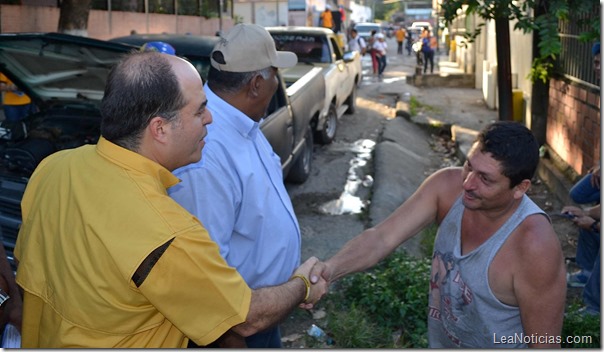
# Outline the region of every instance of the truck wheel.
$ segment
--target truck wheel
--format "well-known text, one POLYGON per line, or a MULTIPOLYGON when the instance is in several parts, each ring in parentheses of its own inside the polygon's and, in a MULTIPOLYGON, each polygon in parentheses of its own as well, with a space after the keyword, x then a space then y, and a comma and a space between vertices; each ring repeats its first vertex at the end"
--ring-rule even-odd
POLYGON ((310 174, 311 170, 313 150, 313 137, 312 130, 310 126, 308 126, 306 131, 305 138, 304 149, 298 157, 294 164, 290 170, 287 177, 287 181, 298 184, 304 183, 308 178, 310 174))
POLYGON ((352 88, 351 92, 347 99, 346 98, 345 104, 348 105, 348 109, 344 112, 347 114, 354 114, 356 110, 356 83, 352 88))
POLYGON ((331 143, 334 139, 336 134, 337 128, 337 111, 335 106, 332 102, 330 105, 327 118, 325 120, 322 130, 317 131, 317 139, 320 144, 327 144, 331 143))

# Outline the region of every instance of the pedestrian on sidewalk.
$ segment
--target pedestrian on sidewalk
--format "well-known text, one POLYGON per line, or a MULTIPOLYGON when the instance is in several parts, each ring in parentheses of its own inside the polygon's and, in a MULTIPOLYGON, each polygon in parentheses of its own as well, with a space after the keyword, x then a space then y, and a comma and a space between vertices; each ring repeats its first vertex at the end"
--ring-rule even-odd
POLYGON ((473 145, 462 168, 450 167, 435 172, 424 181, 413 195, 380 224, 366 230, 345 244, 343 248, 326 262, 317 264, 311 272, 311 282, 321 277, 331 283, 346 275, 371 268, 424 228, 433 223, 438 225, 430 278, 428 317, 428 336, 430 348, 559 347, 560 343, 552 339, 500 341, 510 336, 561 336, 566 295, 565 268, 560 242, 547 215, 526 195, 539 162, 539 144, 530 130, 521 124, 508 121, 498 121, 483 128, 473 145))
POLYGON ((397 54, 402 55, 403 53, 403 43, 405 39, 406 35, 406 33, 405 29, 401 26, 400 26, 395 33, 397 44, 397 54))
POLYGON ((376 55, 376 51, 374 47, 375 43, 378 41, 376 37, 377 33, 377 31, 375 30, 371 30, 369 39, 368 40, 367 47, 369 51, 371 57, 372 63, 373 75, 377 75, 378 73, 378 59, 376 55))
POLYGON ((411 30, 409 30, 407 31, 406 40, 406 47, 408 54, 409 57, 411 54, 413 43, 413 35, 411 30))
POLYGON ((334 30, 334 23, 333 16, 331 10, 331 6, 327 4, 324 11, 321 13, 320 18, 320 23, 321 27, 322 27, 334 30))
POLYGON ((366 48, 367 46, 363 38, 358 35, 358 31, 357 30, 353 28, 350 32, 351 34, 351 38, 348 43, 350 51, 354 51, 358 52, 362 57, 366 52, 366 48))
POLYGON ((387 65, 387 43, 385 42, 385 38, 383 33, 379 33, 375 35, 376 40, 374 43, 374 48, 376 57, 378 61, 378 77, 381 78, 383 77, 383 73, 387 65))
POLYGON ((434 63, 434 56, 435 48, 434 50, 433 45, 432 37, 428 28, 424 28, 423 33, 422 45, 421 50, 424 58, 423 61, 424 66, 423 73, 425 74, 427 71, 428 62, 430 65, 430 73, 433 73, 434 63))

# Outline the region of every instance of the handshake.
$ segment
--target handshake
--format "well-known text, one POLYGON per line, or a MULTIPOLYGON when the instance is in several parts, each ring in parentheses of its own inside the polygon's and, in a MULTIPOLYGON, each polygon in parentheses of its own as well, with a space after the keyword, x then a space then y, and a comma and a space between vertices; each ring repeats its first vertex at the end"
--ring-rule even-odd
POLYGON ((331 281, 331 276, 330 271, 326 263, 319 261, 319 259, 315 257, 311 257, 305 262, 297 268, 293 275, 291 280, 298 278, 302 279, 307 287, 307 292, 305 300, 299 305, 300 308, 305 309, 312 309, 317 302, 328 292, 328 288, 331 281))

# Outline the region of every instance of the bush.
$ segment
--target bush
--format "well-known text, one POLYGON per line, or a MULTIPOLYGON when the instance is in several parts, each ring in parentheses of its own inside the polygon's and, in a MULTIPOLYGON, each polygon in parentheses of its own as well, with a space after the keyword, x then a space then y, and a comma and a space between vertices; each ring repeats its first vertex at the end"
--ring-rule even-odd
MULTIPOLYGON (((408 347, 423 348, 427 347, 427 316, 430 264, 430 259, 414 259, 403 252, 395 252, 369 272, 356 274, 342 279, 338 290, 340 298, 334 297, 332 302, 337 300, 342 308, 339 313, 333 313, 330 321, 337 320, 342 321, 347 319, 358 325, 377 326, 385 328, 391 333, 395 331, 400 331, 400 341, 396 344, 401 347, 408 347), (347 318, 345 314, 350 314, 353 318, 347 318), (365 315, 367 319, 359 319, 365 315)), ((341 338, 334 338, 339 347, 377 347, 375 342, 369 346, 340 346, 341 338)), ((391 340, 385 340, 381 345, 393 344, 391 340)), ((329 309, 333 312, 339 309, 329 309)), ((331 332, 338 330, 330 328, 331 332)), ((375 334, 381 336, 380 331, 375 334)))
POLYGON ((575 301, 568 306, 563 323, 562 336, 562 348, 601 348, 600 335, 600 315, 590 315, 584 314, 580 304, 575 301), (569 340, 577 339, 573 342, 569 342, 566 337, 574 337, 569 340), (588 340, 584 340, 587 336, 588 340))

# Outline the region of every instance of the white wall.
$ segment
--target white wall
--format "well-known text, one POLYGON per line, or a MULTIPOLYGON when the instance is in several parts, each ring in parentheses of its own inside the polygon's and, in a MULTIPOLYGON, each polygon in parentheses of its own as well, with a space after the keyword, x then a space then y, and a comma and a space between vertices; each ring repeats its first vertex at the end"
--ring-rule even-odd
POLYGON ((350 15, 350 20, 356 22, 354 23, 364 22, 368 22, 373 20, 372 12, 370 7, 360 5, 355 2, 351 1, 350 4, 350 10, 351 8, 352 12, 350 15))
POLYGON ((257 2, 235 3, 233 10, 235 15, 241 17, 243 22, 248 23, 254 23, 263 26, 273 26, 288 25, 289 20, 288 17, 288 4, 287 0, 279 0, 281 1, 265 2, 257 2))

